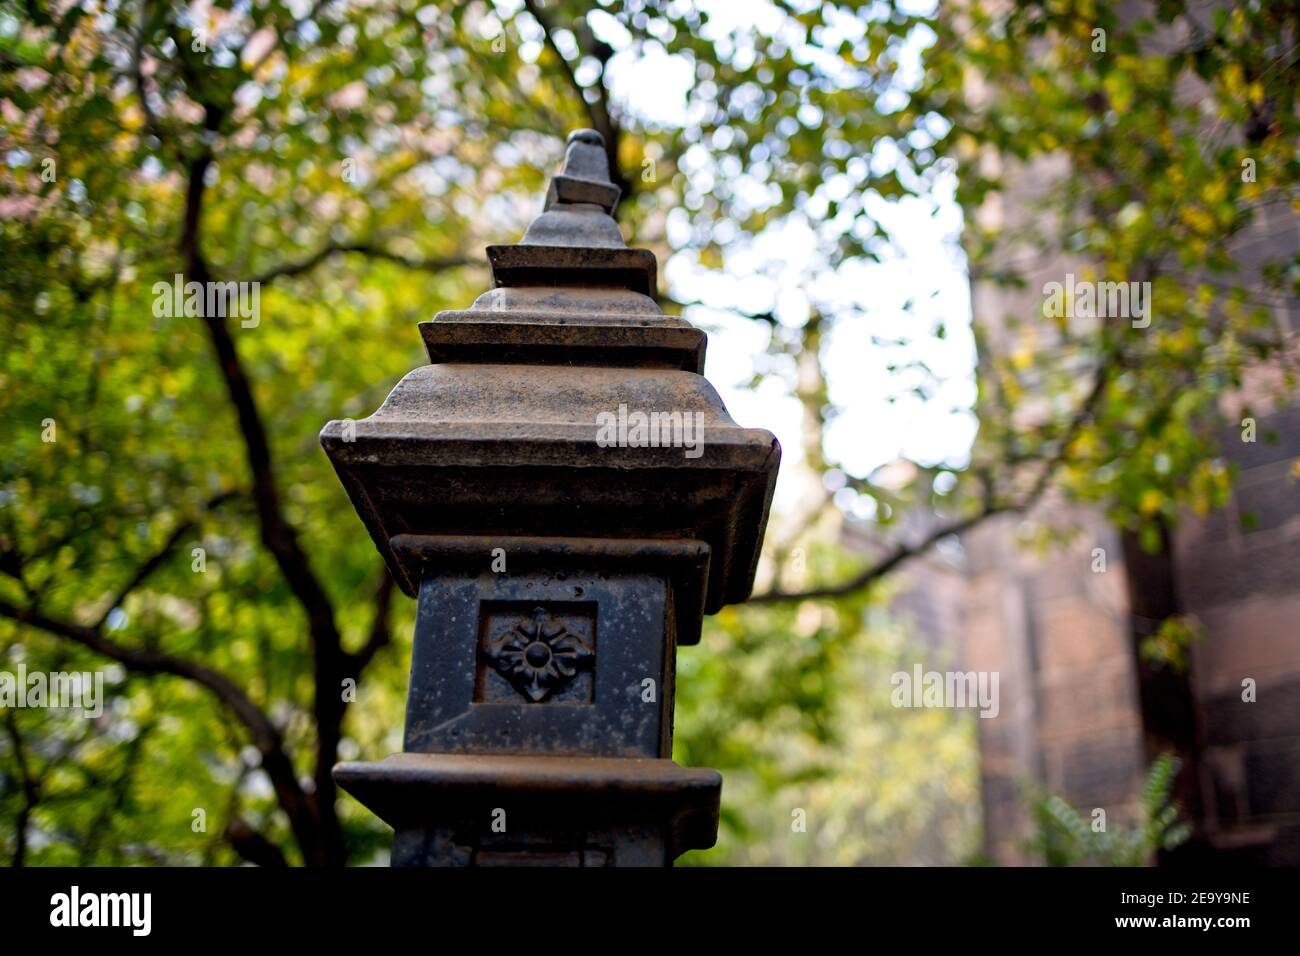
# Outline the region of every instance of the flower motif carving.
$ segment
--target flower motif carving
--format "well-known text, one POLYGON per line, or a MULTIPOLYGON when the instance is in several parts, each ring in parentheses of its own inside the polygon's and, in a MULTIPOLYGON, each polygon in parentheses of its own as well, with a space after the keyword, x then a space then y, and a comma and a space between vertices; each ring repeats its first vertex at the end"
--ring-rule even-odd
POLYGON ((594 660, 594 652, 585 638, 569 630, 564 623, 551 616, 544 608, 534 608, 530 617, 518 620, 512 628, 486 643, 484 654, 498 673, 507 679, 513 687, 532 702, 540 702, 566 685, 594 660))

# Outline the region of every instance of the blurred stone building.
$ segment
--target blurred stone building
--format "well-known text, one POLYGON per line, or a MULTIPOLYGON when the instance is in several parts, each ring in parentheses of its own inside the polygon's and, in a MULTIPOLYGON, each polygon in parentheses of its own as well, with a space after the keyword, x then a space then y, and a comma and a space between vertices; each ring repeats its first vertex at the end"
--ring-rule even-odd
MULTIPOLYGON (((1171 533, 1164 555, 1143 553, 1099 513, 1046 498, 1031 514, 996 516, 962 537, 960 555, 929 555, 908 568, 909 589, 895 604, 928 643, 954 646, 965 669, 1000 671, 1001 712, 996 719, 978 720, 985 854, 999 864, 1032 862, 1025 843, 1033 829, 1025 796, 1034 789, 1060 795, 1084 812, 1105 807, 1109 821, 1133 822, 1149 763, 1172 743, 1186 758, 1176 794, 1196 828, 1195 840, 1166 862, 1194 859, 1269 865, 1300 864, 1300 474, 1300 406, 1270 407, 1278 371, 1257 368, 1241 392, 1222 396, 1225 425, 1218 438, 1224 460, 1239 469, 1230 505, 1201 519, 1189 514, 1171 533), (1193 646, 1189 672, 1183 677, 1141 662, 1136 647, 1160 620, 1173 613, 1194 615, 1204 634, 1193 646), (1039 552, 1019 541, 1036 524, 1079 529, 1069 544, 1039 552), (1247 407, 1256 418, 1257 441, 1246 443, 1240 423, 1247 407), (1243 701, 1243 680, 1256 684, 1256 702, 1243 701)), ((1013 348, 1003 317, 1041 314, 1043 284, 1083 270, 1087 263, 1042 257, 1035 249, 1007 248, 1004 253, 1027 267, 1025 289, 1010 290, 974 280, 972 312, 992 349, 1013 348)), ((1286 206, 1264 207, 1255 228, 1238 238, 1232 250, 1246 280, 1258 275, 1260 262, 1300 251, 1300 223, 1286 206)), ((1015 185, 974 214, 1014 230, 1035 215, 1034 199, 1070 173, 1064 164, 1037 163, 1008 178, 1015 185)), ((1300 327, 1300 304, 1273 302, 1274 320, 1295 346, 1300 327)), ((969 96, 980 97, 979 77, 971 77, 969 96)))
POLYGON ((1034 863, 1026 844, 1034 829, 1028 802, 1033 791, 1058 794, 1083 811, 1104 807, 1110 820, 1134 823, 1149 762, 1168 746, 1168 721, 1185 725, 1190 760, 1178 797, 1198 828, 1197 840, 1181 857, 1250 864, 1300 864, 1300 488, 1292 464, 1300 455, 1300 407, 1288 406, 1259 417, 1260 435, 1272 431, 1277 442, 1243 443, 1240 428, 1228 427, 1219 438, 1224 457, 1241 469, 1230 505, 1201 519, 1188 515, 1171 536, 1171 547, 1163 560, 1137 553, 1099 513, 1051 499, 1026 515, 997 516, 962 537, 960 553, 929 554, 906 570, 907 587, 893 605, 929 647, 954 649, 960 668, 1000 672, 999 717, 978 720, 985 854, 1000 864, 1034 863), (1143 675, 1136 648, 1150 627, 1136 606, 1171 588, 1179 613, 1194 615, 1204 634, 1193 646, 1187 680, 1167 684, 1143 675), (1025 544, 1024 535, 1037 523, 1078 529, 1070 543, 1042 550, 1025 544), (1256 701, 1244 702, 1242 681, 1255 682, 1256 701), (1182 683, 1189 699, 1178 699, 1182 683))
MULTIPOLYGON (((979 721, 985 853, 999 864, 1030 862, 1025 843, 1033 828, 1026 797, 1034 789, 1058 794, 1085 811, 1102 806, 1112 821, 1133 822, 1149 762, 1177 739, 1188 761, 1177 795, 1198 828, 1197 839, 1180 856, 1276 865, 1300 863, 1300 487, 1294 463, 1300 459, 1300 406, 1268 408, 1261 389, 1249 404, 1257 416, 1257 441, 1244 442, 1239 424, 1248 395, 1225 395, 1222 405, 1228 424, 1218 437, 1223 457, 1239 469, 1231 502, 1202 520, 1189 513, 1171 534, 1167 554, 1151 557, 1139 550, 1097 512, 1048 499, 1027 515, 996 516, 962 537, 960 554, 931 555, 908 569, 909 588, 895 604, 929 645, 955 646, 963 668, 1000 672, 1001 711, 997 719, 979 721), (1156 620, 1171 612, 1193 615, 1202 628, 1186 679, 1142 664, 1136 650, 1156 620), (1078 529, 1070 543, 1041 550, 1022 541, 1037 524, 1078 529), (1255 681, 1256 702, 1242 700, 1245 679, 1255 681)), ((1027 293, 1011 293, 978 285, 972 290, 976 318, 1040 308, 1033 277, 1027 293)), ((1300 308, 1279 305, 1276 318, 1292 336, 1300 327, 1300 308)), ((1297 241, 1294 221, 1289 229, 1271 231, 1271 241, 1297 241)), ((1271 379, 1271 369, 1259 369, 1256 385, 1271 379)), ((1064 274, 1045 265, 1046 278, 1064 274)))

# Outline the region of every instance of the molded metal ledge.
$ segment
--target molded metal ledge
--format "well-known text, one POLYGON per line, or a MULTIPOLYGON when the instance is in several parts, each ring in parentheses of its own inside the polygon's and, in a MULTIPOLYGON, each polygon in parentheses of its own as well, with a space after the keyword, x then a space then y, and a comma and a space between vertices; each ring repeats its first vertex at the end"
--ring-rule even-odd
POLYGON ((683 768, 670 759, 658 759, 402 753, 377 762, 348 762, 333 767, 334 781, 394 828, 439 826, 470 813, 487 820, 493 806, 526 806, 531 816, 596 825, 659 820, 666 825, 671 859, 690 849, 707 849, 716 843, 722 778, 715 770, 683 768))

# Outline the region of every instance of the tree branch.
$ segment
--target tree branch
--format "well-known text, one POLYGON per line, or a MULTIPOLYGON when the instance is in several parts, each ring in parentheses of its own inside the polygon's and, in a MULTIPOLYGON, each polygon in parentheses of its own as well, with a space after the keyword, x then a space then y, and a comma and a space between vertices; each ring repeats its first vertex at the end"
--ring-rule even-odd
POLYGON ((409 269, 436 273, 455 268, 478 264, 477 260, 459 256, 422 258, 400 254, 377 246, 370 242, 358 241, 342 243, 330 241, 314 252, 299 260, 283 263, 253 277, 250 281, 261 283, 270 283, 277 279, 293 277, 310 271, 335 254, 358 253, 372 258, 394 262, 409 269))
POLYGON ((774 326, 778 323, 773 311, 769 310, 762 312, 749 312, 735 306, 725 305, 714 305, 700 300, 682 301, 660 292, 657 301, 660 306, 677 306, 679 314, 690 308, 697 307, 720 312, 729 312, 746 319, 764 322, 770 326, 774 326))
POLYGON ((524 0, 524 7, 543 31, 544 42, 558 61, 569 85, 576 94, 591 122, 595 125, 595 117, 585 96, 585 90, 578 81, 572 67, 559 49, 553 38, 553 26, 544 14, 536 0, 524 0))
POLYGON ((603 77, 595 90, 596 96, 594 100, 589 100, 586 95, 587 90, 578 81, 572 66, 562 54, 553 38, 554 27, 542 10, 537 0, 524 0, 524 7, 543 31, 544 42, 559 62, 568 84, 575 93, 592 126, 603 138, 612 179, 619 188, 624 199, 630 194, 630 183, 624 175, 618 161, 619 142, 622 131, 609 109, 607 95, 603 85, 603 77))
POLYGON ((33 776, 28 765, 23 741, 12 709, 6 708, 6 725, 17 765, 23 794, 23 805, 15 822, 15 847, 11 865, 16 868, 24 866, 27 846, 27 830, 30 817, 40 799, 39 785, 33 776))
POLYGON ((306 858, 310 859, 317 845, 310 802, 299 784, 279 731, 271 721, 236 684, 221 672, 191 660, 157 650, 133 648, 108 639, 95 627, 81 625, 52 618, 35 608, 20 608, 0 598, 0 616, 31 626, 79 645, 121 664, 134 673, 145 676, 167 675, 185 678, 209 690, 247 729, 262 758, 262 766, 271 780, 281 806, 285 811, 306 858))
MULTIPOLYGON (((176 527, 160 549, 140 566, 130 579, 109 603, 94 626, 101 629, 112 610, 121 606, 122 602, 158 568, 166 561, 180 540, 199 524, 202 516, 197 516, 181 523, 176 527)), ((204 508, 206 514, 240 493, 232 490, 223 492, 209 499, 204 508)))
MULTIPOLYGON (((284 516, 274 472, 266 428, 225 317, 204 311, 203 318, 237 418, 252 479, 252 494, 258 516, 261 540, 276 562, 288 586, 306 613, 313 652, 314 676, 313 714, 318 732, 314 771, 314 793, 308 803, 319 826, 319 840, 311 840, 309 845, 318 855, 314 860, 303 846, 308 862, 324 865, 341 865, 345 858, 335 805, 336 789, 331 770, 336 760, 344 708, 341 691, 346 664, 332 604, 298 540, 297 531, 284 516)), ((200 248, 202 210, 206 174, 214 159, 207 148, 190 163, 186 195, 186 216, 180 247, 190 279, 201 284, 211 280, 211 272, 200 248)), ((205 122, 211 131, 220 127, 222 112, 208 103, 205 122)))
POLYGON ((262 867, 281 868, 287 867, 287 862, 279 848, 240 817, 233 817, 226 826, 224 836, 238 855, 246 861, 262 867))
POLYGON ((913 544, 898 543, 885 557, 841 583, 791 592, 776 590, 751 597, 749 603, 769 603, 842 597, 868 586, 894 570, 909 559, 923 554, 944 537, 968 532, 988 518, 1001 513, 1020 513, 1032 507, 1046 492, 1052 478, 1065 460, 1069 447, 1082 429, 1096 412, 1107 386, 1117 371, 1124 366, 1123 355, 1117 355, 1110 361, 1102 361, 1095 372, 1093 384, 1062 435, 1057 446, 1028 492, 1016 502, 995 503, 991 484, 986 484, 983 505, 974 514, 938 527, 913 544))
POLYGON ((792 592, 773 591, 751 597, 748 603, 769 603, 842 597, 854 593, 886 575, 908 559, 920 555, 943 538, 968 531, 987 518, 1002 512, 1017 510, 1024 506, 1003 505, 997 506, 985 505, 977 513, 957 521, 936 528, 913 545, 899 544, 885 557, 842 583, 792 592))

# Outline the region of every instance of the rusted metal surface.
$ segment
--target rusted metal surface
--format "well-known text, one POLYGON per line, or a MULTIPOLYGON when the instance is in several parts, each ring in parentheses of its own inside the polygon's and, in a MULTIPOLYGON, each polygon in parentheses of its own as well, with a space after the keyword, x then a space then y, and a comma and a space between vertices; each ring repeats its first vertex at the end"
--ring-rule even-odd
POLYGON ((683 768, 668 759, 567 758, 483 755, 397 754, 377 763, 344 763, 335 768, 336 779, 397 831, 393 865, 410 866, 520 864, 603 866, 618 863, 665 865, 686 849, 706 849, 715 843, 721 779, 715 770, 683 768), (506 828, 498 834, 482 824, 500 810, 506 828), (437 807, 442 821, 432 828, 424 825, 428 807, 437 807))
MULTIPOLYGON (((592 130, 578 130, 571 134, 563 171, 552 178, 545 201, 544 211, 549 212, 558 207, 589 204, 597 205, 609 216, 613 214, 620 198, 620 190, 609 181, 608 161, 602 138, 592 130)), ((572 231, 562 234, 562 244, 580 244, 572 231)), ((534 222, 524 240, 526 244, 538 224, 546 219, 545 215, 534 222)), ((615 230, 618 246, 623 244, 621 235, 615 230)))
POLYGON ((524 529, 542 536, 622 537, 700 539, 712 546, 706 611, 746 599, 751 591, 780 451, 770 432, 736 426, 710 384, 698 374, 660 369, 446 364, 421 367, 406 376, 375 415, 351 425, 331 421, 321 439, 365 524, 405 593, 414 594, 419 579, 390 549, 389 539, 404 533, 510 535, 524 529), (616 413, 620 407, 694 415, 702 426, 702 454, 692 459, 679 447, 600 447, 598 415, 616 413))
POLYGON ((407 374, 376 413, 360 422, 330 422, 321 440, 369 533, 404 591, 419 598, 403 754, 381 762, 339 765, 338 782, 396 827, 393 865, 665 865, 685 849, 713 845, 721 780, 714 771, 684 769, 671 762, 676 648, 699 641, 701 616, 749 596, 781 453, 770 432, 738 427, 702 375, 705 335, 682 319, 663 316, 655 302, 656 265, 651 252, 626 248, 611 214, 618 200, 598 134, 583 130, 571 135, 564 171, 553 179, 544 208, 519 245, 489 248, 495 286, 466 310, 443 312, 420 327, 432 364, 407 374), (627 439, 629 409, 664 426, 672 441, 627 439), (614 414, 624 416, 617 443, 610 440, 614 414))
POLYGON ((511 364, 548 363, 558 365, 589 366, 599 362, 608 367, 660 368, 699 373, 703 367, 705 336, 699 329, 620 322, 569 324, 546 319, 519 318, 515 321, 446 320, 439 323, 421 323, 420 329, 432 363, 511 364))
MULTIPOLYGON (((420 326, 432 364, 405 376, 375 415, 358 422, 330 422, 321 439, 365 524, 405 593, 414 596, 419 578, 392 553, 388 539, 404 533, 508 535, 524 530, 547 536, 698 538, 712 546, 706 612, 749 597, 779 461, 779 447, 769 431, 738 427, 700 371, 705 345, 703 334, 682 319, 663 317, 643 279, 609 272, 607 265, 640 261, 653 283, 655 257, 646 250, 626 250, 606 206, 564 202, 565 190, 553 195, 538 222, 570 209, 574 217, 557 223, 545 243, 490 248, 495 287, 466 311, 444 312, 420 326), (600 418, 622 409, 689 416, 703 427, 702 454, 690 458, 678 447, 601 447, 600 418)), ((609 183, 605 155, 587 130, 572 135, 562 179, 609 183)))
MULTIPOLYGON (((519 561, 508 573, 465 569, 462 561, 429 561, 421 585, 404 747, 411 752, 484 752, 582 754, 663 757, 670 756, 674 665, 679 571, 689 575, 691 559, 671 561, 660 556, 638 563, 630 550, 623 561, 603 562, 599 549, 582 549, 557 561, 554 552, 529 555, 516 538, 505 552, 519 561), (581 671, 557 677, 543 697, 548 706, 525 706, 538 702, 527 679, 522 687, 500 671, 496 648, 519 632, 532 631, 538 613, 546 619, 548 632, 563 628, 588 652, 581 671)), ((549 654, 544 661, 522 661, 523 677, 549 664, 549 654)), ((689 623, 698 625, 698 603, 689 623)))
POLYGON ((545 538, 534 536, 445 536, 399 535, 390 540, 390 546, 404 566, 412 569, 418 581, 426 568, 490 573, 494 554, 499 550, 505 557, 510 573, 545 570, 560 573, 596 568, 603 572, 630 570, 663 574, 672 589, 676 645, 689 646, 699 643, 711 548, 706 542, 682 539, 666 540, 624 538, 545 538))
POLYGON ((574 248, 538 244, 488 247, 488 259, 495 279, 499 285, 540 287, 555 286, 574 286, 584 282, 589 286, 628 289, 653 299, 657 296, 656 265, 654 256, 648 250, 604 247, 574 248))

